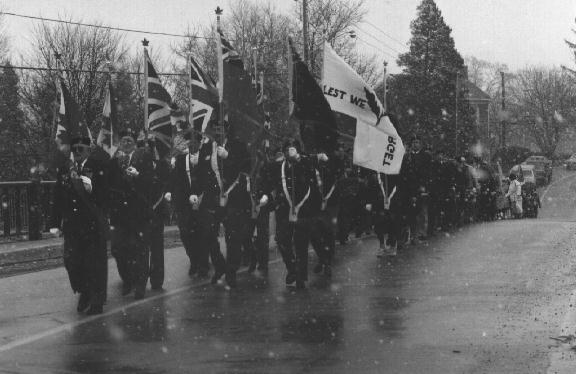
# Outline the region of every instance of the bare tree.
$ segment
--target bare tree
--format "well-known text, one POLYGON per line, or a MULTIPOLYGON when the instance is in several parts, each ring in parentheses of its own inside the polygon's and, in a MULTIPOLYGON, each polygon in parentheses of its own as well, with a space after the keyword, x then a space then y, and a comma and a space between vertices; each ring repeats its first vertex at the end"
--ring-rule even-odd
POLYGON ((544 68, 527 68, 517 73, 514 80, 510 86, 511 109, 516 120, 532 138, 543 153, 549 156, 553 155, 559 142, 567 129, 573 126, 576 119, 576 86, 573 78, 566 72, 557 68, 548 69, 544 68))
MULTIPOLYGON (((78 102, 87 125, 93 130, 102 110, 103 96, 103 87, 107 79, 105 74, 98 73, 98 70, 104 70, 109 61, 121 65, 125 63, 127 51, 120 34, 111 30, 102 28, 88 28, 77 25, 63 24, 52 26, 46 23, 42 23, 35 28, 32 39, 31 54, 25 58, 30 65, 43 66, 50 68, 56 68, 56 54, 60 55, 60 67, 66 71, 65 80, 73 96, 78 102)), ((50 71, 37 71, 29 75, 24 91, 24 100, 32 114, 41 119, 48 110, 43 104, 45 100, 37 95, 46 93, 56 80, 57 74, 50 71)))

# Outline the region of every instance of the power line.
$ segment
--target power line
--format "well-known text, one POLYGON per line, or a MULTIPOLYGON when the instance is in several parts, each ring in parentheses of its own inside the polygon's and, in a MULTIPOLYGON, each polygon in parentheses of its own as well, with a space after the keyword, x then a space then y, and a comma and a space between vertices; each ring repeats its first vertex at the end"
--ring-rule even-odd
POLYGON ((406 45, 397 39, 387 33, 377 26, 372 23, 368 21, 363 21, 367 24, 371 26, 389 38, 394 41, 401 46, 405 48, 406 46, 406 45))
POLYGON ((390 53, 386 51, 385 51, 379 47, 369 42, 364 39, 363 39, 358 36, 356 36, 356 39, 362 40, 361 41, 369 46, 378 50, 392 58, 395 58, 395 56, 390 53))
POLYGON ((399 54, 404 53, 397 49, 387 44, 383 41, 377 38, 368 32, 358 27, 357 26, 357 30, 358 30, 370 37, 377 42, 387 48, 399 54))
POLYGON ((170 33, 158 32, 154 32, 150 31, 133 29, 121 28, 92 24, 83 23, 79 22, 65 21, 56 19, 40 17, 26 15, 8 12, 0 12, 0 15, 5 15, 36 20, 52 22, 68 24, 80 26, 112 30, 145 34, 169 36, 189 38, 210 40, 214 38, 209 37, 205 37, 194 35, 174 34, 170 33))
MULTIPOLYGON (((143 72, 138 72, 118 71, 96 70, 72 69, 60 68, 62 69, 40 67, 24 66, 0 65, 0 68, 10 68, 18 70, 27 70, 50 71, 57 71, 74 72, 86 73, 109 74, 117 74, 142 75, 145 73, 143 72)), ((158 75, 169 76, 186 76, 186 73, 157 73, 158 75)))

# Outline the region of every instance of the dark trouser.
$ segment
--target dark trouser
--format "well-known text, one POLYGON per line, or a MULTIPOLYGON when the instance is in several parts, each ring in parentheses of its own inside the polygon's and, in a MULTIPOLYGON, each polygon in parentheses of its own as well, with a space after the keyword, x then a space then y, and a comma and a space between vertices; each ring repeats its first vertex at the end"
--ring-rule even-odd
POLYGON ((312 218, 298 218, 297 222, 289 222, 287 210, 276 210, 276 240, 283 260, 289 274, 296 274, 296 281, 306 281, 308 276, 308 249, 310 238, 312 222, 312 218))
POLYGON ((269 254, 270 228, 269 226, 270 214, 268 209, 262 208, 257 218, 252 220, 251 230, 249 230, 249 236, 253 236, 255 226, 257 232, 255 241, 254 242, 254 260, 257 265, 258 263, 258 270, 268 270, 269 254))
POLYGON ((90 305, 100 306, 104 304, 106 300, 107 282, 107 255, 106 240, 103 233, 96 230, 92 231, 78 230, 70 230, 70 232, 64 228, 64 264, 68 274, 72 290, 79 293, 89 295, 90 305))
POLYGON ((334 256, 335 246, 336 220, 338 207, 327 207, 324 211, 320 212, 320 215, 313 220, 313 227, 311 233, 311 243, 313 248, 316 253, 321 264, 330 265, 334 256))
POLYGON ((433 196, 429 201, 428 212, 428 222, 427 235, 430 236, 434 235, 439 226, 440 226, 442 217, 441 216, 442 213, 441 208, 441 202, 437 196, 433 196))
POLYGON ((164 280, 164 214, 160 211, 155 211, 152 218, 150 228, 150 282, 153 288, 158 288, 162 287, 164 280))
POLYGON ((209 271, 209 258, 216 273, 224 274, 226 271, 226 262, 220 248, 220 244, 218 240, 219 228, 219 222, 217 218, 215 210, 205 209, 201 209, 199 212, 200 243, 199 248, 199 273, 204 273, 209 271))
MULTIPOLYGON (((227 250, 226 263, 228 272, 234 273, 240 268, 242 260, 242 247, 247 245, 246 240, 251 222, 250 211, 228 207, 226 211, 226 215, 224 219, 226 248, 227 250)), ((251 248, 245 248, 245 250, 251 251, 251 248)))
POLYGON ((356 197, 348 197, 342 199, 340 203, 340 208, 338 212, 338 238, 340 242, 345 242, 347 239, 349 234, 352 229, 354 222, 354 217, 356 214, 358 202, 357 203, 356 197))
POLYGON ((143 222, 139 222, 132 225, 116 225, 112 234, 112 253, 116 260, 119 273, 122 280, 126 283, 135 287, 137 291, 144 292, 148 280, 149 268, 149 251, 148 240, 150 233, 150 225, 143 222))
POLYGON ((402 219, 397 215, 393 213, 389 210, 380 210, 374 213, 374 222, 375 232, 381 246, 384 244, 385 237, 386 233, 388 235, 387 244, 393 246, 396 244, 401 232, 402 228, 402 219))
MULTIPOLYGON (((177 221, 180 237, 191 265, 191 269, 195 272, 197 271, 200 265, 201 257, 201 252, 200 248, 201 244, 201 234, 199 221, 200 211, 194 211, 191 207, 187 207, 184 209, 177 212, 177 221)), ((205 272, 209 271, 206 267, 205 272)))

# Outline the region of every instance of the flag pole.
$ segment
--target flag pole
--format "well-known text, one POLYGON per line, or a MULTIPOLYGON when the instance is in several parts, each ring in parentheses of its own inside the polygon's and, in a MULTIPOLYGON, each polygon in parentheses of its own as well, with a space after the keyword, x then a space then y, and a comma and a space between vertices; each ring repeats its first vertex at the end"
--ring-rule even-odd
POLYGON ((221 39, 221 16, 224 10, 218 6, 215 11, 217 22, 217 50, 218 64, 219 86, 219 129, 218 133, 221 135, 222 139, 219 140, 222 142, 224 141, 224 117, 223 98, 224 82, 223 61, 221 39))
POLYGON ((111 61, 107 60, 106 63, 107 75, 106 73, 107 79, 107 97, 109 102, 110 108, 110 139, 109 150, 112 150, 113 144, 114 130, 112 122, 112 110, 111 106, 113 105, 112 100, 110 89, 110 87, 112 82, 111 69, 111 65, 112 67, 111 61))
MULTIPOLYGON (((383 105, 384 113, 388 114, 387 113, 387 99, 386 101, 387 95, 387 61, 384 60, 383 65, 383 105)), ((385 191, 385 195, 384 198, 387 199, 386 195, 388 192, 388 175, 384 174, 385 191)))
POLYGON ((194 111, 193 92, 193 88, 191 74, 191 53, 187 53, 187 75, 189 94, 189 123, 190 129, 189 129, 193 134, 194 128, 194 111))
POLYGON ((149 41, 143 38, 142 43, 144 50, 144 131, 147 136, 149 124, 148 121, 149 120, 148 115, 149 110, 148 105, 149 98, 148 85, 148 51, 147 49, 149 41))

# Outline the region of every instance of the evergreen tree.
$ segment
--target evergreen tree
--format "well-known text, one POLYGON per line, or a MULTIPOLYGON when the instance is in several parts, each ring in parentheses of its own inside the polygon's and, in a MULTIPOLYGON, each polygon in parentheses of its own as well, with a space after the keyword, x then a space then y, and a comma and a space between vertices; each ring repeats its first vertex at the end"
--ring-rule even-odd
POLYGON ((24 115, 20 106, 19 91, 19 78, 9 62, 8 62, 0 75, 0 159, 3 165, 0 169, 0 180, 7 180, 28 179, 28 165, 26 152, 27 138, 24 123, 24 115))
POLYGON ((414 134, 421 136, 426 144, 430 145, 433 149, 442 149, 454 155, 465 153, 476 139, 476 133, 472 115, 473 111, 466 99, 467 94, 463 82, 467 77, 463 59, 455 48, 450 28, 445 22, 434 0, 423 0, 418 7, 418 16, 411 24, 412 35, 408 52, 399 56, 397 63, 403 68, 403 72, 392 79, 389 86, 390 96, 390 108, 399 118, 398 130, 404 137, 414 134), (458 90, 458 101, 455 96, 457 79, 459 81, 458 90))

